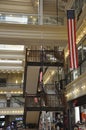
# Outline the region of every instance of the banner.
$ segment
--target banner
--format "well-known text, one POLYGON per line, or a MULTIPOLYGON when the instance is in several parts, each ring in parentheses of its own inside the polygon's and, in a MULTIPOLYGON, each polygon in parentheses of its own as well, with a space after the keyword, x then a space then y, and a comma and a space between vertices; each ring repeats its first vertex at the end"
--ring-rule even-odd
POLYGON ((69 50, 70 64, 70 69, 77 69, 78 67, 78 58, 76 44, 76 33, 75 20, 75 11, 73 10, 67 10, 67 20, 68 34, 68 46, 69 50))

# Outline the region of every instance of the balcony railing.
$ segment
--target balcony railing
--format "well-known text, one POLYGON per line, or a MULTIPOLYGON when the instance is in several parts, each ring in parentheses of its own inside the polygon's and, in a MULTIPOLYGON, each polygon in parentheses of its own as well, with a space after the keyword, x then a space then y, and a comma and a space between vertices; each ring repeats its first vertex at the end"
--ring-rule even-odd
POLYGON ((8 93, 12 95, 22 95, 23 93, 23 84, 9 83, 0 83, 0 93, 1 95, 5 94, 9 94, 8 93))
POLYGON ((45 84, 44 86, 44 90, 46 94, 56 94, 56 91, 55 84, 45 84))
POLYGON ((47 108, 48 107, 49 108, 62 107, 62 104, 59 104, 58 98, 56 94, 43 94, 39 95, 27 95, 26 98, 26 103, 25 104, 26 108, 41 108, 42 107, 47 108))
POLYGON ((77 70, 73 70, 66 75, 66 84, 68 84, 79 77, 81 75, 86 72, 86 58, 82 61, 81 62, 79 65, 79 66, 77 70))
MULTIPOLYGON (((22 102, 21 104, 16 101, 11 101, 10 103, 10 107, 14 107, 12 108, 18 107, 16 108, 20 107, 23 107, 24 106, 22 102)), ((6 108, 7 106, 7 102, 2 102, 1 100, 0 104, 0 108, 6 108)))
POLYGON ((29 64, 34 62, 35 63, 39 63, 44 64, 42 63, 47 64, 51 64, 51 65, 59 63, 57 64, 62 65, 63 65, 64 59, 63 55, 63 51, 53 50, 28 50, 27 48, 26 54, 27 52, 26 56, 26 60, 29 64))
POLYGON ((75 99, 82 96, 86 95, 86 73, 82 74, 81 76, 78 76, 80 77, 70 83, 66 86, 66 96, 68 101, 71 100, 75 99))
POLYGON ((0 108, 0 115, 23 115, 24 113, 24 107, 14 107, 16 108, 10 107, 11 108, 5 107, 7 108, 0 108))
MULTIPOLYGON (((39 24, 40 18, 41 17, 37 14, 26 14, 12 13, 1 12, 0 15, 0 22, 2 23, 6 23, 21 24, 26 24, 39 25, 40 23, 39 24)), ((50 15, 44 15, 43 18, 43 24, 48 25, 64 25, 64 18, 63 17, 59 17, 50 15)))

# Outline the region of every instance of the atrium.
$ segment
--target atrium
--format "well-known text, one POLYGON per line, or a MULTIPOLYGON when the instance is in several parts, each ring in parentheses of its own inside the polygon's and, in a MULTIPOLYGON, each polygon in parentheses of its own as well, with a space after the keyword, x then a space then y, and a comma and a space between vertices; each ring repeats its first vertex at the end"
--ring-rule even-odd
POLYGON ((79 129, 86 130, 86 0, 0 0, 0 129, 3 130, 72 130, 79 129), (70 60, 71 58, 68 44, 69 40, 68 33, 68 26, 67 11, 72 9, 75 13, 75 36, 76 34, 75 40, 78 62, 78 67, 70 69, 70 60))

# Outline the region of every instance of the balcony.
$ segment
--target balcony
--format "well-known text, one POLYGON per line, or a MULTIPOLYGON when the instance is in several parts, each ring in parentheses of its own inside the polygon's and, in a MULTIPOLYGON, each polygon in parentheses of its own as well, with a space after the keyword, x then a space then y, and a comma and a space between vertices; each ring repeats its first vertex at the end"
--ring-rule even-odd
POLYGON ((66 86, 66 93, 67 101, 69 101, 77 98, 82 96, 86 95, 86 73, 84 73, 75 80, 70 83, 66 86))
POLYGON ((9 83, 0 83, 0 93, 1 95, 5 94, 9 94, 8 93, 12 95, 22 95, 23 93, 23 84, 9 83))

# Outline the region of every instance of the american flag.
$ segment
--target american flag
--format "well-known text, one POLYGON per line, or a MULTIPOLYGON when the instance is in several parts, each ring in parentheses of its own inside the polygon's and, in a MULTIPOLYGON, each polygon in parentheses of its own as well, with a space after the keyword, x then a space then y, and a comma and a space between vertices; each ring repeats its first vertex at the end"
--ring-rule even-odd
POLYGON ((70 62, 70 69, 77 69, 78 67, 78 58, 76 44, 76 33, 75 20, 75 10, 67 10, 67 20, 68 34, 68 46, 69 50, 70 62))

